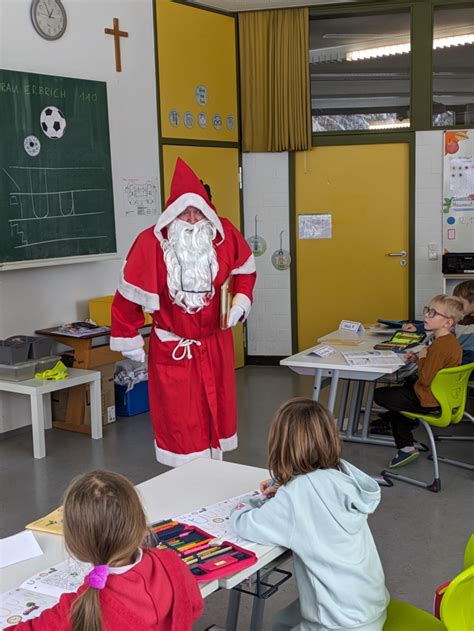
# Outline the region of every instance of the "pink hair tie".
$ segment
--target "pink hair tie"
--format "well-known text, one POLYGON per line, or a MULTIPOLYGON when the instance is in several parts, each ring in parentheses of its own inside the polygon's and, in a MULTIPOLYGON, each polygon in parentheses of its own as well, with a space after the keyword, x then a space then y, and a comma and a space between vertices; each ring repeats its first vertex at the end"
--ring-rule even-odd
POLYGON ((89 586, 95 589, 101 590, 105 587, 109 573, 109 565, 96 565, 92 570, 87 576, 87 581, 89 586))

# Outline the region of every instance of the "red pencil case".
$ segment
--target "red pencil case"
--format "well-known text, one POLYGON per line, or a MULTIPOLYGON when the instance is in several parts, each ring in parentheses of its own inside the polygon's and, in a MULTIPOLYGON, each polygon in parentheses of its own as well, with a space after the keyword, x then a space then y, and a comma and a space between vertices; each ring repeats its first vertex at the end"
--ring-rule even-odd
POLYGON ((228 541, 219 540, 198 527, 168 520, 151 525, 151 530, 153 539, 152 544, 162 549, 173 549, 188 566, 198 582, 205 582, 233 574, 254 564, 257 560, 256 554, 228 541))

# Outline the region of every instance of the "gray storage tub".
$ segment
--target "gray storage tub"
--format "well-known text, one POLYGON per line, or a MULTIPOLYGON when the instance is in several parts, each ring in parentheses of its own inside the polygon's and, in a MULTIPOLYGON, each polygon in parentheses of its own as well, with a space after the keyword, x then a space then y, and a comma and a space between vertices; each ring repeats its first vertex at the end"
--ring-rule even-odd
POLYGON ((29 345, 28 359, 37 359, 50 356, 52 352, 54 341, 50 338, 42 336, 37 336, 15 335, 5 340, 6 342, 25 343, 29 345))
POLYGON ((0 340, 0 364, 6 364, 10 365, 27 361, 30 347, 30 344, 23 341, 13 341, 10 339, 5 340, 0 340))
POLYGON ((35 370, 37 362, 34 360, 32 361, 24 362, 10 365, 8 364, 0 364, 0 380, 15 381, 21 381, 31 379, 33 379, 35 375, 35 370))

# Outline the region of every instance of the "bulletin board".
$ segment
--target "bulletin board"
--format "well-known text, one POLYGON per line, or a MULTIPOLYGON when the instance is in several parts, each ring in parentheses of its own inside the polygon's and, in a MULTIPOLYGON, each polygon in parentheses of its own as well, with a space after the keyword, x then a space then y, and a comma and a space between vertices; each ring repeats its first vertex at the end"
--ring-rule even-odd
POLYGON ((156 5, 159 94, 162 137, 195 140, 238 142, 237 74, 235 18, 166 0, 156 0, 156 5))
POLYGON ((474 252, 474 130, 455 130, 444 132, 443 185, 443 246, 445 252, 474 252))

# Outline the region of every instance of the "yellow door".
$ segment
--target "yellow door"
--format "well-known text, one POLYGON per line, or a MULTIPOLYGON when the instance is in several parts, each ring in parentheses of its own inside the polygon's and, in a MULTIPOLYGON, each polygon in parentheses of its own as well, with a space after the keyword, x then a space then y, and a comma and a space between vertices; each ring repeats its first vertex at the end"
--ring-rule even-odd
MULTIPOLYGON (((182 158, 195 172, 201 179, 211 187, 212 201, 216 208, 219 215, 228 218, 236 227, 241 228, 239 175, 239 153, 237 148, 205 147, 169 145, 163 145, 163 151, 164 197, 167 198, 169 192, 171 180, 177 157, 182 158)), ((241 324, 233 328, 234 338, 235 362, 236 368, 244 366, 243 326, 241 324)))
POLYGON ((338 328, 341 319, 349 319, 365 323, 374 322, 379 318, 399 319, 408 317, 409 265, 407 256, 397 256, 408 251, 409 177, 409 145, 393 144, 317 147, 308 152, 295 154, 295 173, 298 337, 299 351, 316 344, 317 338, 338 328), (300 215, 327 214, 331 216, 332 237, 323 239, 302 239, 299 233, 300 215))

